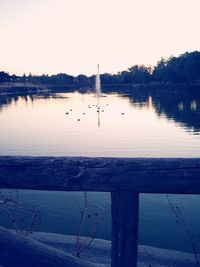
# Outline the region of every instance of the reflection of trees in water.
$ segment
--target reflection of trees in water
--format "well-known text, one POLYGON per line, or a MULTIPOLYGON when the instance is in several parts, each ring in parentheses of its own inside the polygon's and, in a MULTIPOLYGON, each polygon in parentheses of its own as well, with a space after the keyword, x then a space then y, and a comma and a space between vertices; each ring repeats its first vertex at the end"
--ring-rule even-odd
POLYGON ((42 99, 59 98, 65 98, 64 96, 60 95, 59 94, 59 93, 52 92, 48 91, 49 92, 45 91, 47 92, 42 92, 24 93, 10 94, 12 93, 6 94, 0 94, 0 111, 5 107, 6 107, 13 103, 17 103, 20 99, 24 100, 26 102, 30 101, 34 102, 35 100, 42 99))
POLYGON ((168 85, 160 86, 156 85, 154 86, 152 85, 147 87, 140 87, 140 89, 133 90, 131 94, 131 98, 134 105, 138 105, 139 102, 141 106, 145 106, 147 107, 152 105, 159 116, 163 116, 169 119, 171 119, 192 131, 196 132, 200 132, 200 88, 191 86, 190 87, 186 86, 176 86, 168 85))
POLYGON ((189 130, 196 132, 200 132, 200 93, 193 88, 189 88, 180 93, 174 93, 176 94, 171 93, 163 92, 155 100, 156 105, 155 106, 156 112, 160 115, 165 115, 167 118, 172 119, 177 122, 181 124, 189 130))
POLYGON ((1 94, 0 97, 0 111, 1 111, 3 107, 7 107, 9 105, 13 102, 17 102, 21 96, 20 95, 16 95, 8 94, 10 95, 5 94, 1 94))
MULTIPOLYGON (((189 130, 189 131, 200 132, 200 87, 177 85, 160 85, 157 84, 145 86, 145 85, 117 87, 110 86, 103 89, 105 93, 117 92, 124 97, 128 97, 133 106, 140 107, 144 107, 148 108, 153 106, 158 116, 163 116, 169 119, 173 120, 189 130)), ((62 95, 58 93, 64 93, 62 92, 47 91, 45 92, 26 93, 8 94, 0 95, 0 112, 3 107, 6 107, 15 101, 16 103, 21 99, 33 102, 38 99, 61 98, 66 98, 62 95)))
POLYGON ((127 92, 124 96, 129 98, 133 106, 134 105, 136 107, 147 107, 149 102, 149 98, 151 95, 150 91, 149 86, 138 86, 140 85, 136 86, 129 87, 129 91, 127 91, 127 92))

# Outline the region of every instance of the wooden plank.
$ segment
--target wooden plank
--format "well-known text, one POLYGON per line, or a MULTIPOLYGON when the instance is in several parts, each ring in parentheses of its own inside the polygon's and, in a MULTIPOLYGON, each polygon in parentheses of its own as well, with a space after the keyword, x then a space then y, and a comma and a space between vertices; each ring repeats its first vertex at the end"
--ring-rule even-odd
POLYGON ((139 202, 139 193, 133 193, 129 191, 121 191, 119 192, 112 192, 112 254, 111 252, 112 260, 112 267, 137 267, 137 258, 138 238, 139 202))
POLYGON ((9 188, 47 190, 62 191, 105 191, 109 192, 117 190, 132 190, 133 192, 150 193, 173 193, 196 194, 200 194, 200 158, 178 159, 136 158, 82 158, 78 157, 73 158, 69 157, 8 157, 0 156, 0 188, 9 188))
POLYGON ((120 235, 120 216, 119 212, 120 206, 120 195, 119 191, 113 191, 115 192, 111 192, 111 204, 112 230, 112 240, 111 247, 112 245, 111 252, 111 267, 120 267, 120 263, 119 259, 120 253, 119 255, 120 235))
POLYGON ((139 217, 138 219, 139 211, 139 194, 130 192, 121 191, 120 194, 120 249, 120 266, 127 267, 137 267, 138 237, 138 225, 139 217))

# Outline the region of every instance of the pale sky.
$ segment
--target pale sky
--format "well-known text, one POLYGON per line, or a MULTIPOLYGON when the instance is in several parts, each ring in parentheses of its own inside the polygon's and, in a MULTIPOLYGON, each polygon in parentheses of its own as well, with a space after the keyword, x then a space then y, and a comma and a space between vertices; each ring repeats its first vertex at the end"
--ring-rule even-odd
POLYGON ((0 69, 12 73, 21 74, 25 73, 40 74, 44 73, 53 74, 62 72, 75 75, 82 73, 89 75, 95 73, 97 64, 99 63, 101 73, 105 72, 114 73, 124 70, 136 64, 154 65, 162 57, 168 57, 172 55, 178 55, 187 51, 200 50, 200 0, 78 0, 0 0, 0 69))

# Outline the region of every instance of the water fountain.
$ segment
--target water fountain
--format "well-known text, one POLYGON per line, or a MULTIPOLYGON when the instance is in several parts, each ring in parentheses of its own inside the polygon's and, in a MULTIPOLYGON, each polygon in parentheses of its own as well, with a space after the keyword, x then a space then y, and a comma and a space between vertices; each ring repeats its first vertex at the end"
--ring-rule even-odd
POLYGON ((97 97, 100 97, 101 95, 101 84, 100 80, 99 67, 99 63, 97 66, 97 71, 95 83, 95 90, 97 97))
POLYGON ((97 66, 97 72, 95 82, 95 90, 98 101, 97 105, 98 109, 97 111, 98 117, 98 126, 100 129, 100 105, 101 89, 100 75, 99 72, 99 63, 97 66))

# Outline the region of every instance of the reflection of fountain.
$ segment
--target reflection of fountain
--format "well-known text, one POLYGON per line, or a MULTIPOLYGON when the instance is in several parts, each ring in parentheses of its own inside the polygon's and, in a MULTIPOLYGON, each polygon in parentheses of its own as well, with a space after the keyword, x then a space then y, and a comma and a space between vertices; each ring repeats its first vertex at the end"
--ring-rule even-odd
POLYGON ((97 66, 97 71, 95 83, 95 90, 97 97, 100 97, 101 95, 101 84, 100 80, 99 67, 99 63, 97 66))
POLYGON ((95 82, 95 90, 98 101, 97 105, 98 109, 97 111, 98 117, 98 126, 100 129, 100 105, 101 89, 100 75, 99 72, 99 63, 97 66, 97 72, 95 82))
MULTIPOLYGON (((98 115, 98 126, 100 129, 100 109, 99 108, 97 113, 98 115)), ((98 95, 98 109, 100 106, 100 99, 98 95)))

